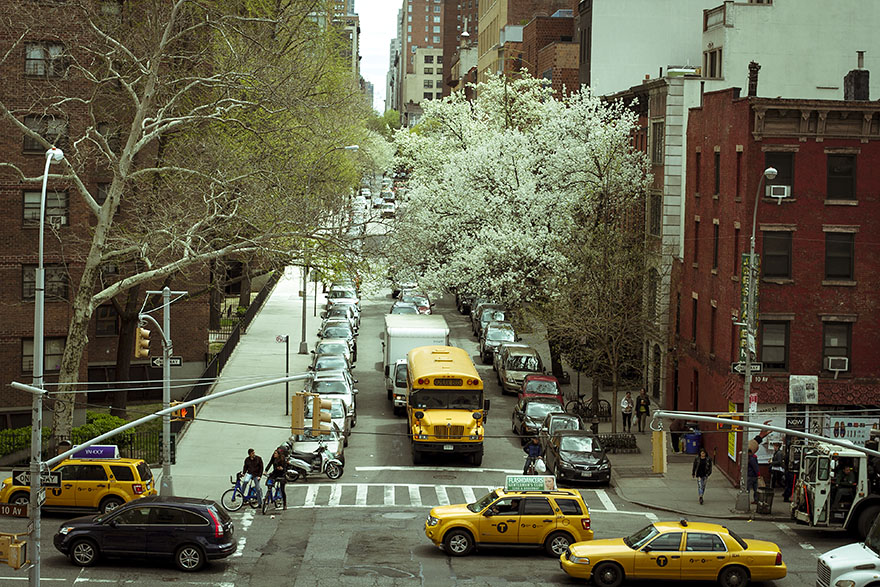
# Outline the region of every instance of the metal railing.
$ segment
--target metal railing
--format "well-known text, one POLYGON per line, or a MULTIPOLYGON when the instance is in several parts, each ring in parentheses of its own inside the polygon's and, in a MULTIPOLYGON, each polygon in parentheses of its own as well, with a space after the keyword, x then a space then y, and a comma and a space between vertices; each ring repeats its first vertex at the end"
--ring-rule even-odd
MULTIPOLYGON (((159 464, 161 460, 161 430, 148 430, 146 431, 127 431, 107 440, 107 444, 114 444, 118 447, 120 457, 142 459, 151 465, 159 464)), ((23 466, 28 464, 30 456, 31 433, 30 429, 5 430, 0 436, 0 466, 23 466)), ((59 438, 59 441, 70 440, 74 446, 95 437, 94 433, 90 435, 73 433, 73 439, 59 438)), ((44 461, 54 455, 49 454, 48 447, 49 429, 44 429, 43 456, 44 461)), ((172 436, 172 448, 174 448, 174 440, 172 436)))

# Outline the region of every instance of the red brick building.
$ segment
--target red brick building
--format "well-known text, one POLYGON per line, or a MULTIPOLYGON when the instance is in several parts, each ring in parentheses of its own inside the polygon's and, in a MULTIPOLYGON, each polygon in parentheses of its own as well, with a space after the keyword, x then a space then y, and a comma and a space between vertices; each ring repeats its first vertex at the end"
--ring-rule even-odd
MULTIPOLYGON (((450 95, 451 91, 460 84, 462 79, 469 76, 475 79, 475 72, 471 73, 468 67, 457 76, 453 76, 453 65, 460 59, 461 37, 462 33, 466 31, 475 44, 478 33, 479 0, 445 0, 444 12, 446 17, 443 23, 443 52, 444 58, 443 69, 443 97, 450 95)), ((474 81, 469 79, 465 83, 474 81)))
MULTIPOLYGON (((67 21, 69 14, 63 3, 39 5, 39 26, 31 28, 23 42, 18 42, 22 29, 0 28, 0 53, 9 55, 0 65, 0 100, 13 115, 67 153, 87 189, 103 204, 102 193, 113 174, 95 164, 86 147, 72 145, 83 137, 85 129, 94 124, 87 106, 73 100, 60 109, 52 104, 52 96, 89 97, 93 88, 74 69, 68 69, 75 25, 67 21)), ((41 183, 23 180, 12 167, 0 167, 0 300, 0 429, 29 425, 31 416, 31 395, 11 389, 8 383, 32 381, 33 357, 35 269, 37 265, 41 183)), ((44 264, 46 271, 45 334, 45 382, 56 381, 71 315, 70 300, 81 278, 83 257, 90 241, 95 216, 73 183, 50 179, 47 188, 44 264)), ((175 355, 183 355, 185 368, 177 370, 175 377, 198 376, 204 367, 209 309, 208 294, 191 301, 179 303, 172 312, 175 355)), ((88 332, 89 343, 79 374, 81 381, 115 379, 116 351, 121 324, 112 304, 96 308, 88 332)), ((46 147, 24 135, 6 117, 0 117, 0 161, 16 166, 26 178, 42 178, 46 147)), ((133 361, 130 379, 141 380, 161 377, 161 369, 151 369, 144 359, 133 361)), ((195 271, 196 279, 185 284, 180 278, 169 283, 172 289, 204 289, 205 274, 195 271)), ((158 332, 153 334, 152 355, 161 355, 158 332)), ((116 279, 114 266, 106 266, 105 282, 116 279)), ((64 168, 55 163, 49 173, 59 173, 64 168)), ((143 289, 160 289, 158 282, 143 289)), ((113 114, 106 112, 108 125, 113 114)), ((104 122, 97 120, 99 132, 104 122)), ((51 424, 51 413, 44 421, 51 424)))
POLYGON ((538 78, 542 77, 551 81, 555 94, 559 97, 565 92, 570 93, 579 89, 578 74, 578 44, 573 42, 574 28, 574 18, 569 10, 560 10, 552 16, 536 16, 523 28, 521 50, 518 54, 511 52, 511 62, 506 65, 515 69, 525 68, 529 70, 532 76, 538 78))
MULTIPOLYGON (((731 365, 741 359, 740 332, 733 322, 741 320, 743 255, 748 253, 756 193, 760 190, 755 231, 760 270, 757 309, 756 359, 764 369, 752 379, 760 420, 859 439, 878 419, 834 416, 843 409, 880 406, 880 366, 876 354, 880 344, 880 244, 875 237, 880 229, 880 105, 876 102, 746 98, 736 88, 704 94, 702 106, 690 110, 687 132, 687 168, 684 222, 685 255, 676 273, 678 303, 674 306, 679 394, 672 409, 716 412, 743 411, 743 376, 731 373, 731 365), (759 184, 766 167, 779 170, 769 187, 759 184)), ((726 433, 704 434, 704 444, 730 478, 739 479, 738 454, 741 441, 726 433)))

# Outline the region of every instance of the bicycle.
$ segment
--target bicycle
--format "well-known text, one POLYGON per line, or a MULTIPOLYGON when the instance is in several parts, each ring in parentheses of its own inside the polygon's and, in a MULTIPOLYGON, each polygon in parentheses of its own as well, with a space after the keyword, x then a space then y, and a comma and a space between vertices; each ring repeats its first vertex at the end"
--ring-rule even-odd
POLYGON ((284 504, 284 500, 282 490, 282 483, 276 483, 275 479, 269 477, 266 482, 267 490, 262 505, 262 512, 265 516, 270 503, 274 503, 275 508, 278 509, 282 508, 284 504))
POLYGON ((254 509, 259 507, 262 502, 258 483, 255 479, 253 484, 248 483, 250 487, 245 496, 245 487, 241 480, 244 475, 239 472, 234 478, 230 475, 230 482, 234 486, 222 494, 221 499, 221 505, 229 511, 238 511, 246 502, 254 509))
MULTIPOLYGON (((566 403, 564 408, 565 412, 575 415, 579 417, 586 422, 592 419, 594 415, 593 402, 593 397, 587 397, 583 394, 578 394, 577 398, 571 400, 566 403)), ((610 403, 606 400, 600 399, 598 403, 598 418, 602 421, 610 421, 611 417, 611 408, 610 403)))

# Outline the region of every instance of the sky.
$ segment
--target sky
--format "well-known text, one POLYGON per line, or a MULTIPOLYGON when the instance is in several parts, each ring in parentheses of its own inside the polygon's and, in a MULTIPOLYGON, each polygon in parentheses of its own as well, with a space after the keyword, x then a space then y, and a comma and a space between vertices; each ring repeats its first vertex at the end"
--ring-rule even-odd
POLYGON ((355 12, 360 16, 361 38, 360 36, 361 75, 373 84, 374 90, 374 108, 381 114, 385 108, 385 93, 386 75, 388 70, 390 41, 396 36, 396 22, 397 14, 403 4, 401 0, 355 0, 355 12))

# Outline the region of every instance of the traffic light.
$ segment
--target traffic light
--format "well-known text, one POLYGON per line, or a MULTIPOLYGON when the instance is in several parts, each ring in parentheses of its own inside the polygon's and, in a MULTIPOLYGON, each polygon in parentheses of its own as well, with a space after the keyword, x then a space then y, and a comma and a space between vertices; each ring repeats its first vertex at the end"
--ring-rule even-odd
POLYGON ((291 399, 291 434, 303 434, 305 427, 304 419, 307 395, 300 393, 295 393, 291 399))
POLYGON ((143 328, 139 325, 136 329, 136 337, 134 353, 134 358, 149 358, 150 352, 150 339, 149 341, 150 331, 147 329, 143 328))
POLYGON ((312 427, 313 433, 318 434, 330 433, 331 429, 330 424, 332 419, 330 411, 332 406, 331 400, 323 399, 317 395, 312 396, 312 427))
MULTIPOLYGON (((173 411, 171 421, 190 421, 194 420, 194 411, 195 411, 193 406, 186 407, 173 411)), ((176 401, 170 402, 170 406, 173 407, 181 403, 182 402, 176 401)))

